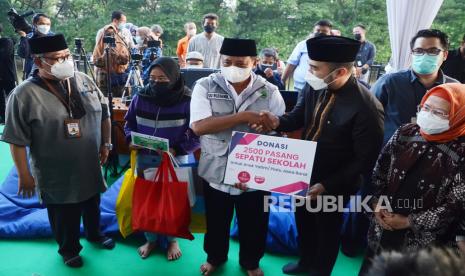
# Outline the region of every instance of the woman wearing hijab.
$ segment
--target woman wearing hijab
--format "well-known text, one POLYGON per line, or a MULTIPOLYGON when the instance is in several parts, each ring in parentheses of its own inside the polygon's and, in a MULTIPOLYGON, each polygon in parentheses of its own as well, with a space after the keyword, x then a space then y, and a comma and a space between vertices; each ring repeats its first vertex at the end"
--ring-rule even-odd
POLYGON ((424 96, 418 109, 416 124, 407 124, 400 127, 381 152, 373 173, 374 195, 372 205, 375 209, 368 235, 368 250, 360 274, 364 273, 369 268, 372 258, 383 250, 410 251, 436 245, 456 247, 456 235, 464 206, 465 192, 465 127, 465 85, 454 83, 440 85, 432 89, 424 96))
MULTIPOLYGON (((194 151, 199 148, 199 142, 198 138, 189 127, 190 115, 190 97, 191 91, 184 84, 184 80, 180 73, 178 65, 174 59, 166 57, 161 57, 154 61, 149 68, 149 73, 150 81, 132 100, 131 104, 125 118, 126 122, 125 127, 126 138, 129 144, 131 140, 131 132, 135 132, 158 137, 164 138, 169 140, 170 152, 175 155, 185 155, 194 151)), ((138 177, 143 177, 143 171, 148 168, 153 168, 158 167, 161 161, 161 157, 155 152, 143 149, 138 152, 136 165, 138 174, 138 177)), ((137 250, 142 258, 148 257, 151 252, 155 248, 157 240, 161 241, 163 237, 154 233, 145 233, 147 242, 137 250)), ((168 249, 167 256, 168 260, 176 260, 182 255, 178 244, 173 237, 164 237, 168 242, 168 249)))

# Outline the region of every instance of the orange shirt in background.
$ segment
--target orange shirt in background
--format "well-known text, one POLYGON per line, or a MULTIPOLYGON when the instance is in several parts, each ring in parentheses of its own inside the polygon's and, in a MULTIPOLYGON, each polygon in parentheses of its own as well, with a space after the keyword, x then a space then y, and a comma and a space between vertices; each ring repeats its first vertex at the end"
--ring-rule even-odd
POLYGON ((189 39, 188 35, 187 37, 186 35, 185 37, 179 40, 177 46, 177 50, 176 52, 179 60, 179 64, 181 68, 185 67, 186 65, 186 61, 185 61, 187 54, 189 39))

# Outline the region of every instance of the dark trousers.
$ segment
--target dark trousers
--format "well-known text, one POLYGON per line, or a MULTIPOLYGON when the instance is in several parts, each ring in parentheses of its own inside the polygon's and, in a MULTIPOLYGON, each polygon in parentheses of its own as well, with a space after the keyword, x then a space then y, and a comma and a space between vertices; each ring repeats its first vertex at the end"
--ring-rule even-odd
POLYGON ((207 230, 204 239, 204 249, 207 254, 207 261, 214 266, 220 265, 227 261, 227 257, 229 248, 230 228, 232 218, 235 208, 239 229, 239 242, 240 246, 239 257, 239 262, 242 267, 247 270, 252 270, 259 267, 259 261, 264 256, 268 226, 269 213, 264 211, 264 196, 270 193, 260 191, 248 192, 233 196, 210 187, 208 183, 204 181, 204 191, 206 214, 206 222, 207 230))
POLYGON ((369 248, 367 248, 362 264, 359 271, 359 276, 365 276, 369 271, 370 270, 373 263, 373 258, 377 255, 375 251, 373 249, 369 248))
POLYGON ((299 265, 306 267, 317 275, 330 275, 338 255, 340 243, 340 233, 343 221, 343 214, 339 212, 308 212, 305 205, 300 207, 296 207, 296 211, 295 215, 298 234, 298 239, 300 256, 299 265))
POLYGON ((12 81, 6 80, 0 80, 0 118, 1 116, 0 122, 5 120, 5 112, 6 100, 11 92, 15 87, 15 82, 13 79, 12 81))
POLYGON ((46 204, 50 223, 54 237, 59 246, 58 253, 65 257, 72 257, 78 255, 82 248, 82 247, 79 241, 80 235, 80 225, 81 217, 82 215, 86 238, 90 241, 98 241, 102 236, 100 229, 100 193, 87 200, 79 203, 69 204, 46 204))
MULTIPOLYGON (((370 222, 366 214, 361 212, 349 212, 343 226, 341 242, 341 251, 353 255, 364 251, 367 245, 367 238, 368 230, 370 222)), ((367 185, 362 185, 362 187, 357 194, 363 199, 371 193, 371 182, 367 181, 367 185)))

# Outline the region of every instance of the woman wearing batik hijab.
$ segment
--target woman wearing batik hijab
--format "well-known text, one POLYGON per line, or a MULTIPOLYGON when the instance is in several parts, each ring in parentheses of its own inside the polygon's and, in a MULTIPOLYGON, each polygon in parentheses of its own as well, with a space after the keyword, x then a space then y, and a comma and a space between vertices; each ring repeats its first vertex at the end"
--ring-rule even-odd
POLYGON ((416 124, 407 124, 400 127, 382 151, 377 162, 373 175, 374 195, 374 200, 372 205, 378 208, 372 217, 368 237, 368 250, 364 264, 362 265, 361 274, 367 269, 370 263, 370 259, 382 250, 416 250, 433 245, 450 246, 456 247, 456 235, 461 216, 464 210, 465 188, 465 84, 442 84, 432 89, 424 96, 418 109, 416 124), (385 209, 390 204, 391 210, 385 209))

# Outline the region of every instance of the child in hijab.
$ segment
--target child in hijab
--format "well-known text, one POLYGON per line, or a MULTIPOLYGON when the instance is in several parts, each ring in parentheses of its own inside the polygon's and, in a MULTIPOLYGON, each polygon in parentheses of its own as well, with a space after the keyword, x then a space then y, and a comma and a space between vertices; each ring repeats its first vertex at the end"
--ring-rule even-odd
MULTIPOLYGON (((185 155, 191 153, 198 149, 200 144, 198 138, 189 127, 190 115, 190 99, 191 91, 184 84, 184 80, 180 73, 179 67, 177 63, 174 59, 167 57, 160 57, 153 62, 149 68, 149 83, 133 98, 125 117, 126 123, 124 128, 128 144, 131 140, 131 132, 135 132, 167 139, 169 140, 170 151, 174 156, 185 155)), ((147 242, 137 250, 142 258, 147 258, 155 248, 157 241, 162 242, 167 239, 168 245, 167 256, 168 260, 175 260, 181 257, 181 251, 177 242, 173 237, 166 237, 153 233, 145 233, 147 242)), ((140 149, 138 153, 136 164, 138 177, 143 177, 143 171, 148 168, 153 168, 158 167, 161 161, 161 156, 155 152, 144 149, 140 149)))

